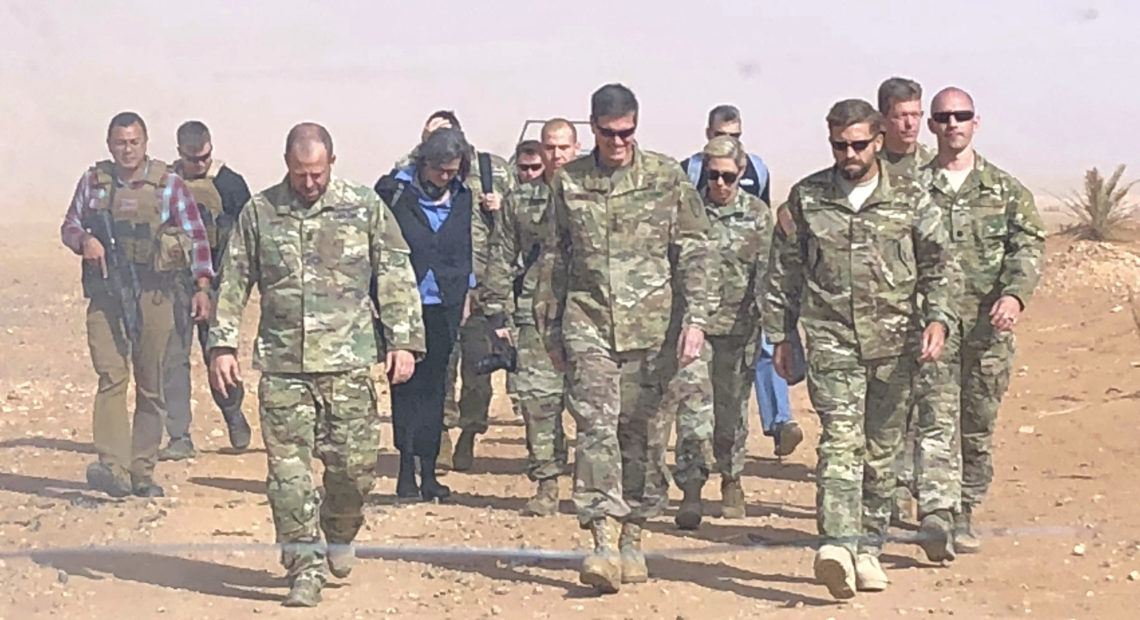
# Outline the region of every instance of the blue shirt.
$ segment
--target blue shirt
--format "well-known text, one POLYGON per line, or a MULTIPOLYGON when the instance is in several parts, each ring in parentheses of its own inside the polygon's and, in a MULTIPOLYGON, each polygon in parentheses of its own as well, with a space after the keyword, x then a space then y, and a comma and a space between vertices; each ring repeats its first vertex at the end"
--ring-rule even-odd
MULTIPOLYGON (((452 187, 444 201, 437 202, 426 196, 415 179, 415 170, 413 165, 399 171, 396 175, 396 179, 407 183, 409 188, 416 194, 420 206, 426 217, 433 232, 438 232, 451 213, 452 209, 451 198, 455 191, 459 190, 461 184, 457 180, 452 182, 452 187)), ((422 305, 442 305, 442 296, 433 271, 429 269, 418 284, 422 305)), ((474 273, 469 275, 469 288, 474 289, 477 283, 474 273)))

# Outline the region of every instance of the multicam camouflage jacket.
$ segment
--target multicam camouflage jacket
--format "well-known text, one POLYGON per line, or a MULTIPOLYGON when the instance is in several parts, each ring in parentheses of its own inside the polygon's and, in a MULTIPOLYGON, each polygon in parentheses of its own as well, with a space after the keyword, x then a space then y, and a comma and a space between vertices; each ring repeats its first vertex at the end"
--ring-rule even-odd
POLYGON ((261 314, 255 348, 254 365, 262 371, 280 373, 334 372, 369 366, 377 361, 378 345, 373 326, 373 306, 369 295, 370 281, 376 277, 380 316, 388 348, 423 352, 425 345, 418 289, 405 240, 373 189, 333 177, 324 195, 312 206, 305 206, 292 191, 287 179, 255 195, 244 208, 231 235, 214 318, 209 333, 209 347, 237 348, 242 313, 254 286, 259 289, 261 314))
POLYGON ((674 288, 680 289, 688 308, 682 323, 705 329, 712 311, 706 276, 711 266, 708 248, 709 223, 699 197, 675 159, 635 147, 632 164, 612 172, 598 163, 595 155, 583 156, 561 168, 552 180, 550 206, 552 219, 543 248, 535 305, 535 319, 544 336, 548 350, 557 350, 571 340, 618 352, 661 348, 670 320, 674 288), (675 282, 674 267, 680 273, 675 282))
POLYGON ((880 171, 880 182, 861 209, 855 211, 841 188, 835 167, 808 176, 793 187, 774 233, 769 278, 761 320, 765 332, 772 343, 784 342, 798 315, 805 328, 812 367, 849 364, 901 355, 914 336, 916 313, 925 324, 938 321, 949 327, 954 324, 948 276, 949 244, 939 209, 931 201, 925 187, 911 178, 880 171), (916 293, 923 300, 921 309, 916 308, 916 293))
POLYGON ((931 199, 941 210, 961 294, 957 296, 956 310, 964 324, 964 332, 972 339, 989 340, 994 334, 989 315, 993 303, 1003 295, 1015 296, 1023 307, 1029 303, 1041 275, 1046 231, 1031 193, 1012 176, 976 154, 975 166, 956 193, 933 161, 928 166, 931 199))
POLYGON ((541 254, 551 187, 541 178, 516 188, 502 208, 499 226, 492 237, 491 257, 483 292, 484 310, 488 316, 495 315, 509 316, 515 325, 534 325, 533 306, 539 271, 535 266, 541 254))
POLYGON ((710 249, 714 266, 710 285, 713 311, 706 332, 711 335, 724 335, 755 336, 759 328, 759 313, 766 281, 773 226, 773 218, 769 205, 762 200, 739 189, 734 200, 726 205, 717 205, 705 197, 704 206, 711 223, 710 238, 710 249))
POLYGON ((933 161, 937 155, 936 151, 919 142, 915 151, 910 153, 900 155, 889 152, 884 148, 879 151, 878 156, 882 168, 895 175, 903 175, 918 178, 923 168, 933 161))

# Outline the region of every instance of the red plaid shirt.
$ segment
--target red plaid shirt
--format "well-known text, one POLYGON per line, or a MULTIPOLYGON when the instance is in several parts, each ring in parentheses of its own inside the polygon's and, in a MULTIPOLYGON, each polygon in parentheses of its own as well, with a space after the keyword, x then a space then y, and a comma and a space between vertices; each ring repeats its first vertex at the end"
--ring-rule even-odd
MULTIPOLYGON (((187 234, 192 242, 191 269, 196 278, 212 278, 213 272, 210 249, 207 234, 194 198, 181 178, 175 174, 167 173, 165 180, 165 186, 162 196, 162 220, 181 227, 187 234)), ((82 254, 84 241, 89 237, 82 223, 92 209, 97 195, 92 191, 97 187, 96 173, 93 167, 85 173, 79 182, 61 228, 61 241, 76 254, 82 254)), ((147 165, 154 161, 148 159, 147 165)))

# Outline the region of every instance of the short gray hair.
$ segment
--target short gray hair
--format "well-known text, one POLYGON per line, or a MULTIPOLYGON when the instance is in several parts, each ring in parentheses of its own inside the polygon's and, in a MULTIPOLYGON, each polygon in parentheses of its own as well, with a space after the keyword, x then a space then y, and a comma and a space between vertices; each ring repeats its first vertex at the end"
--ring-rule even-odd
POLYGON ((880 113, 884 115, 890 113, 891 101, 906 102, 922 99, 922 87, 917 81, 900 77, 893 77, 884 81, 880 86, 878 92, 878 108, 880 113))
POLYGON ((307 149, 313 145, 320 144, 324 146, 326 153, 330 158, 334 156, 333 143, 331 135, 325 127, 317 123, 311 122, 303 122, 294 126, 287 135, 285 146, 286 155, 290 154, 294 147, 303 146, 307 149))
POLYGON ((461 159, 460 176, 465 177, 467 172, 470 168, 471 148, 461 131, 454 128, 444 127, 437 130, 428 135, 418 147, 416 157, 417 167, 424 165, 438 167, 457 159, 461 159))
POLYGON ((709 112, 708 119, 708 128, 712 128, 715 123, 739 122, 741 118, 739 109, 735 105, 723 104, 715 107, 709 112))

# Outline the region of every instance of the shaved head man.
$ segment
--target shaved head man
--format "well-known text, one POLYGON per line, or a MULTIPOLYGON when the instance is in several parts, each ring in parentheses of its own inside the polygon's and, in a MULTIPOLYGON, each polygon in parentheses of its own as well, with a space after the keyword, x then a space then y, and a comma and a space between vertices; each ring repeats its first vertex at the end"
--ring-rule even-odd
POLYGON ((917 482, 922 538, 929 559, 979 551, 981 544, 973 529, 973 513, 986 494, 993 475, 993 433, 1002 398, 1009 384, 1015 349, 1014 329, 1041 276, 1045 237, 1044 226, 1032 195, 1016 178, 976 153, 973 140, 981 122, 972 96, 960 87, 947 87, 933 97, 928 127, 938 139, 938 157, 925 167, 931 200, 940 208, 962 282, 957 295, 956 320, 949 331, 944 356, 935 364, 924 366, 915 387, 919 419, 938 428, 918 431, 923 441, 917 482), (953 439, 960 434, 961 477, 959 482, 953 439))
POLYGON ((546 122, 541 129, 540 136, 543 158, 547 168, 545 175, 548 184, 555 172, 577 157, 581 147, 578 138, 576 129, 571 121, 561 118, 555 118, 546 122))
POLYGON ((261 309, 254 363, 259 370, 259 416, 268 462, 267 493, 278 542, 283 545, 281 560, 291 583, 285 606, 310 607, 319 604, 328 573, 343 579, 351 572, 355 556, 351 545, 363 522, 362 505, 374 482, 373 466, 379 443, 379 415, 370 370, 380 353, 372 311, 379 308, 388 374, 393 387, 408 380, 426 346, 416 281, 407 245, 390 213, 370 188, 331 176, 335 156, 329 131, 314 123, 303 123, 290 130, 284 147, 288 178, 254 196, 241 213, 225 259, 217 309, 209 334, 211 386, 225 394, 243 381, 236 356, 244 308, 254 287, 258 289, 261 309), (314 456, 324 462, 323 493, 318 495, 309 463, 314 456))
POLYGON ((533 304, 538 272, 535 263, 539 257, 551 182, 562 168, 577 157, 580 148, 575 127, 566 119, 556 118, 545 122, 540 133, 540 154, 544 169, 541 175, 520 186, 505 203, 502 213, 502 223, 497 231, 498 243, 494 244, 484 295, 487 303, 489 324, 495 331, 497 337, 515 342, 519 361, 516 372, 508 375, 511 391, 516 393, 526 427, 528 454, 527 476, 537 483, 536 493, 522 509, 522 515, 543 516, 556 513, 559 499, 557 477, 566 471, 567 453, 562 418, 565 407, 564 378, 548 357, 533 317, 533 304), (507 327, 508 319, 513 319, 514 331, 507 327), (518 276, 516 265, 523 265, 523 273, 518 276))

